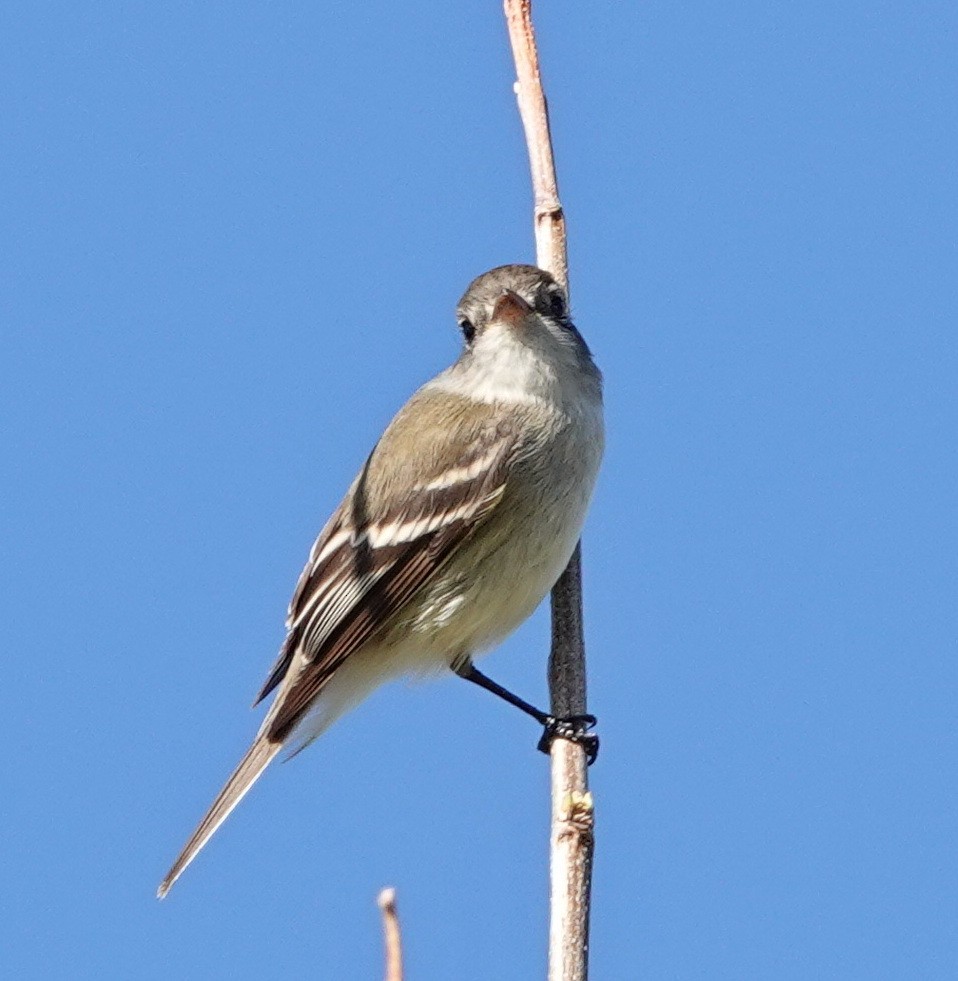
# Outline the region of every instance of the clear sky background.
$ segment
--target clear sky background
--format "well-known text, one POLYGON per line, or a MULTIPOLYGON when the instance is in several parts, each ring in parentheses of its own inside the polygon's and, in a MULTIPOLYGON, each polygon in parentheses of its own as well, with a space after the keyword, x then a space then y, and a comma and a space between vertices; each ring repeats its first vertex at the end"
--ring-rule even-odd
MULTIPOLYGON (((491 265, 532 259, 529 184, 498 2, 88 3, 30 0, 0 12, 0 379, 3 683, 0 687, 0 965, 13 978, 379 978, 382 961, 376 891, 398 887, 411 979, 482 981, 543 977, 546 934, 548 771, 531 721, 456 679, 384 689, 297 760, 271 770, 162 905, 155 886, 259 724, 248 708, 281 642, 284 609, 311 542, 384 425, 413 389, 457 356, 453 306, 468 280, 491 265)), ((603 752, 591 775, 599 812, 592 956, 595 979, 958 977, 956 498, 958 12, 952 2, 539 3, 536 10, 571 242, 575 317, 606 373, 609 444, 584 546, 592 708, 600 715, 603 752)), ((543 610, 484 664, 494 677, 542 702, 548 622, 543 610)))

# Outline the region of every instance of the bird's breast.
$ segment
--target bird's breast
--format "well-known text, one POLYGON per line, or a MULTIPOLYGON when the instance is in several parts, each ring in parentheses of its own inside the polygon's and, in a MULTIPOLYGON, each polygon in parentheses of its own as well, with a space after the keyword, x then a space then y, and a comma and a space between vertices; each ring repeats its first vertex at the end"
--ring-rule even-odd
POLYGON ((464 653, 474 655, 487 650, 515 630, 536 608, 563 572, 579 539, 601 459, 603 443, 601 413, 558 425, 550 437, 528 451, 509 479, 503 501, 466 546, 457 553, 433 583, 423 591, 408 622, 410 643, 417 643, 444 664, 464 653))

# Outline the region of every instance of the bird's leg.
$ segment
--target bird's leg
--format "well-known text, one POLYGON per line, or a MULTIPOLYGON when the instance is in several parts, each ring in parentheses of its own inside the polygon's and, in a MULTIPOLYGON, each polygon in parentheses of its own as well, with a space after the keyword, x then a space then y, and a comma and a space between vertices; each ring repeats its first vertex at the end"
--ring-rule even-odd
POLYGON ((453 666, 454 672, 460 677, 492 693, 536 720, 545 730, 536 748, 549 755, 553 739, 562 738, 577 743, 585 749, 589 764, 593 763, 597 756, 599 747, 599 737, 590 731, 597 723, 594 715, 574 715, 560 718, 542 711, 506 689, 478 670, 470 659, 466 659, 453 666))

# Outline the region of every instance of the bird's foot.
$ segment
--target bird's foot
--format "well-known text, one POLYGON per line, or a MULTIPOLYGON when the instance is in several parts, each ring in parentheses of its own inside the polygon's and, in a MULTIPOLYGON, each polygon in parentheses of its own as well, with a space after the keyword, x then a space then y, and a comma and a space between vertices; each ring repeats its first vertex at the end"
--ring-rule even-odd
POLYGON ((558 718, 551 716, 547 717, 543 734, 536 748, 549 755, 553 741, 557 738, 565 739, 580 745, 585 750, 588 765, 593 764, 598 754, 599 746, 599 736, 590 731, 597 723, 597 717, 587 714, 558 718))

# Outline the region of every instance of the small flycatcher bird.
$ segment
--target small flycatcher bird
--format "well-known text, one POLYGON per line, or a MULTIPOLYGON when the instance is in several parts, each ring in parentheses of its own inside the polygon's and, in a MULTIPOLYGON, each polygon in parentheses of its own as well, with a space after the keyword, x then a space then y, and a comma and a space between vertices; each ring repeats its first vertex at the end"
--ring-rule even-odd
POLYGON ((297 753, 378 686, 397 676, 449 669, 516 705, 546 727, 540 749, 557 735, 582 741, 593 756, 597 746, 590 717, 554 718, 502 688, 475 668, 472 659, 497 644, 529 617, 565 569, 580 535, 604 447, 601 375, 570 316, 565 292, 549 273, 529 265, 503 265, 471 282, 456 310, 465 346, 457 361, 418 390, 390 423, 312 548, 289 605, 286 639, 255 703, 277 692, 257 736, 158 888, 161 899, 282 748, 297 753))

